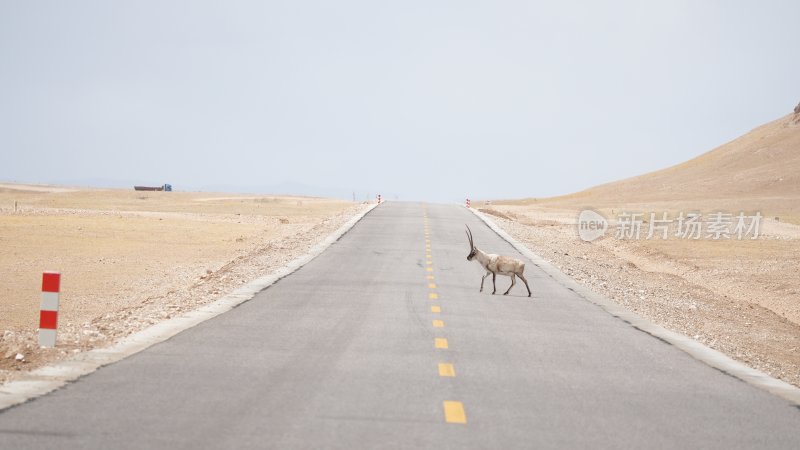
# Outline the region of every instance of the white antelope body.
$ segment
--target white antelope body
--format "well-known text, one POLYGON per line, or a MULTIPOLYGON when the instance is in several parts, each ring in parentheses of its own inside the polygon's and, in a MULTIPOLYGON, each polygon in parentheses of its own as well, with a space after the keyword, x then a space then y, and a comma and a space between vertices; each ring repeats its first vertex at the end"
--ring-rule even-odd
POLYGON ((531 297, 531 291, 523 274, 525 265, 522 261, 510 257, 486 253, 474 246, 471 230, 467 227, 467 234, 470 246, 470 252, 467 258, 468 261, 477 260, 486 271, 482 278, 480 290, 482 293, 485 279, 490 274, 492 274, 493 288, 493 296, 496 292, 496 275, 499 274, 511 277, 511 285, 503 295, 507 295, 514 286, 516 282, 515 278, 518 276, 525 284, 528 291, 528 296, 531 297))

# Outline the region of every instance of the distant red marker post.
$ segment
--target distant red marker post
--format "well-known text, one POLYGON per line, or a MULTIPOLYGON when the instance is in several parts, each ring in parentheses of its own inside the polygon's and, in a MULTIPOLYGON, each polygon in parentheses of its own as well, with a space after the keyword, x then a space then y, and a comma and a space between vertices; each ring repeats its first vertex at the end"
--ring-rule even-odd
POLYGON ((40 312, 39 339, 40 346, 45 347, 54 347, 56 340, 58 316, 60 288, 60 273, 56 272, 44 272, 42 278, 42 291, 40 312))

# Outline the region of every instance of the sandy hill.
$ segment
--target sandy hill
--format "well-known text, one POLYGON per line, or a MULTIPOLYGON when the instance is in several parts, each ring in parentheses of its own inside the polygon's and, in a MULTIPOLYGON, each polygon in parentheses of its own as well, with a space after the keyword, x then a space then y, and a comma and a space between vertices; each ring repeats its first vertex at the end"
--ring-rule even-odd
POLYGON ((800 113, 794 113, 759 127, 736 139, 689 161, 658 171, 598 186, 569 195, 537 200, 529 199, 514 203, 530 204, 535 203, 541 206, 610 208, 637 205, 648 207, 745 210, 750 211, 760 210, 767 215, 781 215, 794 219, 800 218, 800 113))

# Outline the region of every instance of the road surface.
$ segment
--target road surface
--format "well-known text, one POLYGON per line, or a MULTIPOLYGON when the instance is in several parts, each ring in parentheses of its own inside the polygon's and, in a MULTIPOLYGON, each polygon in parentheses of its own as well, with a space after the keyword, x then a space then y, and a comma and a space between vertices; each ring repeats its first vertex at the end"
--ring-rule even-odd
MULTIPOLYGON (((31 402, 0 412, 0 449, 282 448, 800 448, 800 408, 716 370, 664 342, 635 329, 567 289, 529 263, 525 272, 535 294, 531 299, 520 282, 508 296, 492 295, 490 278, 485 293, 478 292, 482 271, 476 262, 468 262, 464 223, 471 225, 478 248, 512 255, 516 252, 463 207, 388 202, 371 212, 337 243, 301 269, 235 309, 31 402)), ((505 291, 510 279, 498 277, 498 293, 505 291)))

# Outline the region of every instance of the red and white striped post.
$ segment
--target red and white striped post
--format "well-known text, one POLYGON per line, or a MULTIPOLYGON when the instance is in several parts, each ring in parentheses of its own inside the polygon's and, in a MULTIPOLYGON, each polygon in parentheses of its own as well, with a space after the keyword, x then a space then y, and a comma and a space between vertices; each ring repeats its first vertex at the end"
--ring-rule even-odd
POLYGON ((382 201, 382 199, 381 194, 378 194, 377 197, 377 202, 379 205, 382 201))
POLYGON ((56 272, 44 272, 42 279, 42 292, 40 314, 39 344, 43 347, 55 347, 57 329, 60 288, 60 273, 56 272))
POLYGON ((466 207, 469 208, 471 207, 471 203, 469 198, 467 198, 466 201, 466 207))

